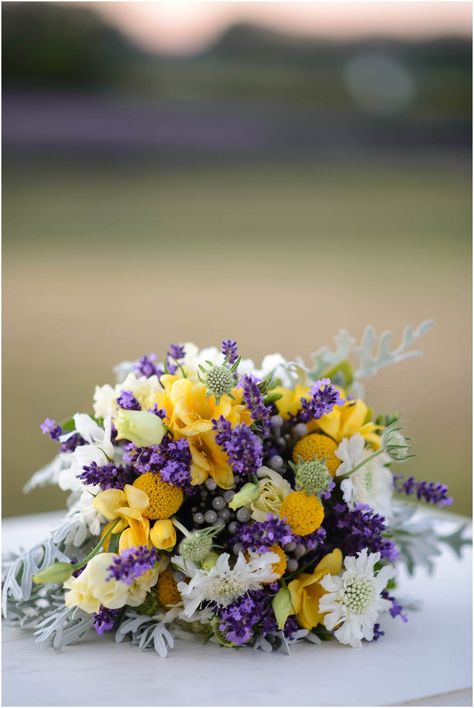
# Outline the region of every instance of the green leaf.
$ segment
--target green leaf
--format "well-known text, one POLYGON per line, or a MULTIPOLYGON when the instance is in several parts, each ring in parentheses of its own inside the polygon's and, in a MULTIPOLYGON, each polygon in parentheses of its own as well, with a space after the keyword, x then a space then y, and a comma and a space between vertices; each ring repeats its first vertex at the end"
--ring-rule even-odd
POLYGON ((290 591, 286 588, 282 587, 273 598, 272 602, 272 606, 277 622, 279 629, 283 629, 289 615, 294 613, 292 604, 290 591))
POLYGON ((71 432, 75 430, 75 425, 73 417, 70 417, 60 422, 60 425, 63 433, 67 433, 71 432))

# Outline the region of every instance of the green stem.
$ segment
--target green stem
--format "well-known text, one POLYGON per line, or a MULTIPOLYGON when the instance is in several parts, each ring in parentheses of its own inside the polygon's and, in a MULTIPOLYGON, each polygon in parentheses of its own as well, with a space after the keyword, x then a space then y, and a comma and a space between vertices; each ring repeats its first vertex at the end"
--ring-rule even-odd
POLYGON ((383 453, 385 449, 381 448, 380 449, 376 451, 363 460, 357 465, 344 475, 340 475, 339 478, 345 477, 352 474, 361 468, 376 457, 383 453))
POLYGON ((121 519, 116 519, 114 522, 98 543, 86 557, 77 563, 71 566, 75 569, 73 570, 78 570, 85 566, 101 549, 106 541, 112 533, 114 528, 121 519))
POLYGON ((190 533, 174 516, 172 520, 173 525, 182 532, 185 537, 189 537, 190 533))

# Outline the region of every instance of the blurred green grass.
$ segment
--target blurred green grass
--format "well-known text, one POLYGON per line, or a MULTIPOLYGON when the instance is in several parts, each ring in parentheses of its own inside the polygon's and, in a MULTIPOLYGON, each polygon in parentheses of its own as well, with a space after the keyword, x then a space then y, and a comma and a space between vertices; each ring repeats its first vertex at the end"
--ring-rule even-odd
POLYGON ((60 419, 90 407, 94 385, 112 381, 111 368, 116 362, 150 351, 163 352, 170 341, 192 340, 202 346, 217 344, 224 337, 238 337, 242 353, 258 361, 266 352, 278 351, 287 356, 304 355, 329 342, 341 326, 360 336, 366 323, 393 330, 398 339, 405 324, 433 317, 437 324, 421 344, 426 356, 384 371, 367 383, 366 399, 379 412, 400 410, 418 444, 417 459, 404 472, 448 483, 455 499, 454 510, 468 514, 471 502, 470 441, 470 241, 471 225, 469 165, 438 160, 427 163, 393 159, 370 164, 268 165, 161 167, 122 163, 109 166, 81 163, 74 170, 60 165, 6 164, 3 177, 4 289, 4 514, 11 515, 63 507, 64 494, 48 488, 23 496, 20 490, 31 474, 54 455, 54 445, 40 435, 39 424, 46 415, 60 419))

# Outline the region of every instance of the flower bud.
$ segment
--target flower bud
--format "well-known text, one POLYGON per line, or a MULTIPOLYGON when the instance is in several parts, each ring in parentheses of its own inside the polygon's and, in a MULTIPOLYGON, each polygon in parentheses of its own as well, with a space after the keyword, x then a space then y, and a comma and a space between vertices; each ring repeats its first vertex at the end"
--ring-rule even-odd
POLYGON ((35 575, 32 579, 34 583, 39 584, 49 583, 54 584, 61 584, 71 576, 75 568, 70 563, 60 562, 56 562, 49 566, 44 570, 35 575))
POLYGON ((162 420, 154 414, 146 411, 120 410, 115 418, 114 423, 117 430, 117 440, 124 439, 131 441, 140 447, 146 447, 159 444, 165 434, 166 430, 162 420))
POLYGON ((150 540, 156 548, 168 551, 172 549, 175 545, 177 540, 175 528, 171 520, 167 519, 157 520, 150 532, 150 540))
POLYGON ((201 563, 201 567, 207 572, 210 572, 215 565, 218 558, 219 557, 217 553, 211 551, 201 563))
POLYGON ((242 507, 250 504, 255 501, 259 497, 260 491, 259 485, 254 483, 247 483, 236 493, 228 504, 229 508, 235 511, 236 510, 242 507))

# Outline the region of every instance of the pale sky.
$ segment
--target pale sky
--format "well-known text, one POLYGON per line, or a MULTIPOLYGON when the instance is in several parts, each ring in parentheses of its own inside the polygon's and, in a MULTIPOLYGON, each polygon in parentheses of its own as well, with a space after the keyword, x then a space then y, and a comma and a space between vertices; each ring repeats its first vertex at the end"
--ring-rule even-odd
POLYGON ((374 34, 405 38, 437 36, 441 34, 469 36, 471 31, 471 2, 415 2, 410 0, 403 2, 341 2, 334 0, 323 2, 307 2, 293 1, 229 2, 217 1, 160 0, 156 1, 139 1, 91 3, 97 11, 118 26, 135 42, 148 50, 187 53, 202 49, 230 25, 236 22, 251 22, 284 32, 300 35, 334 38, 362 37, 374 34))

